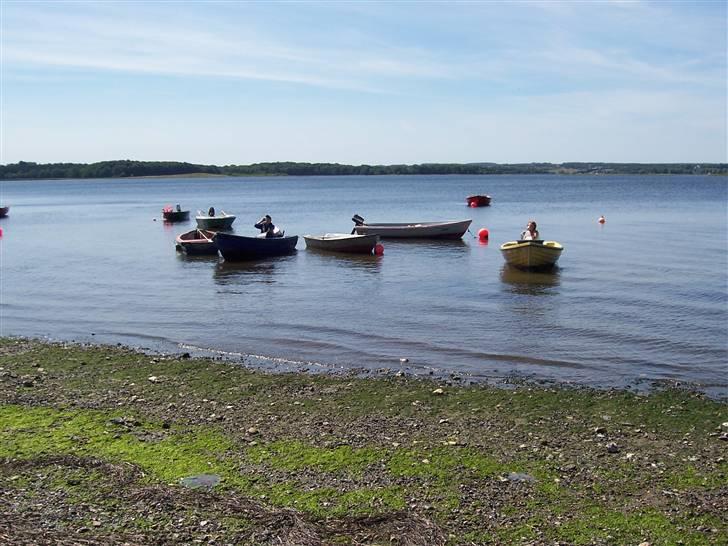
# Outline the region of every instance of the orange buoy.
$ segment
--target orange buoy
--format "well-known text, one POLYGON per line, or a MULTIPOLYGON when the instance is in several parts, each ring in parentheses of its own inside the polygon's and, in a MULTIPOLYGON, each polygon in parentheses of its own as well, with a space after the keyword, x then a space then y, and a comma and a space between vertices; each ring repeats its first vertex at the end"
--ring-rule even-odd
POLYGON ((478 237, 481 241, 488 240, 489 236, 489 231, 485 228, 481 228, 478 232, 478 237))
POLYGON ((374 250, 374 254, 377 256, 382 256, 384 253, 384 247, 383 245, 378 243, 378 244, 375 245, 374 250))

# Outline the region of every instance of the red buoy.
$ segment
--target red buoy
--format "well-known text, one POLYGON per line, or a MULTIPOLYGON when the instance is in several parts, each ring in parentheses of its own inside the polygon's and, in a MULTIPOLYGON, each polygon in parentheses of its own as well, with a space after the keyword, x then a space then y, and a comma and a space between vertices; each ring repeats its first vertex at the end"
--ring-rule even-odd
POLYGON ((478 237, 481 241, 488 240, 489 236, 489 230, 485 228, 481 228, 478 232, 478 237))
POLYGON ((598 220, 598 221, 600 224, 604 224, 606 221, 604 216, 600 216, 598 220))
POLYGON ((0 229, 0 237, 2 237, 3 233, 3 231, 1 227, 0 229))
POLYGON ((384 253, 384 247, 383 245, 378 243, 378 244, 375 245, 374 250, 374 254, 378 256, 382 256, 384 253))

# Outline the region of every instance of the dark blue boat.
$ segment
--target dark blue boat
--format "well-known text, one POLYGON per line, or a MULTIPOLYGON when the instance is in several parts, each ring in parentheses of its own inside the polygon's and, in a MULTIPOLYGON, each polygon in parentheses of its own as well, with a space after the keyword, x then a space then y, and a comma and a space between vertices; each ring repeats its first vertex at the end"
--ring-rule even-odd
POLYGON ((250 260, 267 257, 284 255, 293 253, 298 240, 298 236, 264 238, 235 235, 227 233, 218 232, 213 239, 222 255, 227 261, 250 260))

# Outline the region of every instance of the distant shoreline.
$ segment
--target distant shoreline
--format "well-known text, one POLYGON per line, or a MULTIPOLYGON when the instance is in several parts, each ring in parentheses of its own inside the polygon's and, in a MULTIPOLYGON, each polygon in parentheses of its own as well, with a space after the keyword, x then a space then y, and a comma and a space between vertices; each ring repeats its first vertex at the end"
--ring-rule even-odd
POLYGON ((30 162, 22 162, 0 166, 0 180, 31 180, 129 178, 212 177, 291 176, 319 176, 438 175, 590 175, 597 176, 610 175, 728 175, 728 163, 645 163, 526 163, 518 164, 472 163, 463 164, 447 163, 430 163, 410 165, 349 165, 333 163, 311 163, 281 162, 218 166, 193 164, 182 162, 165 162, 120 160, 83 164, 67 163, 41 164, 30 162))

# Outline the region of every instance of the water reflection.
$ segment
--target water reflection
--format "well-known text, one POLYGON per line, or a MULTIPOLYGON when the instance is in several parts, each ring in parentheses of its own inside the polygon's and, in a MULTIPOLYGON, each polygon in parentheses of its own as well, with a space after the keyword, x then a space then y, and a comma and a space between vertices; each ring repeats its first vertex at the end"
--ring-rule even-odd
POLYGON ((560 285, 560 270, 557 265, 552 269, 548 271, 525 271, 505 264, 501 270, 500 276, 502 282, 509 286, 511 293, 519 295, 552 295, 556 293, 554 289, 560 285))
POLYGON ((181 250, 176 250, 176 255, 178 260, 184 262, 194 263, 199 262, 218 262, 220 258, 218 254, 203 254, 191 255, 181 250))
POLYGON ((469 250, 469 245, 461 239, 452 240, 446 239, 386 239, 382 241, 385 257, 388 251, 400 251, 411 252, 415 251, 415 247, 418 252, 428 255, 436 254, 442 256, 452 258, 463 255, 469 250))
POLYGON ((222 262, 218 263, 214 270, 214 282, 225 285, 251 282, 264 283, 274 283, 276 269, 278 265, 273 259, 262 261, 222 262))
POLYGON ((383 257, 370 254, 337 253, 322 251, 317 249, 307 248, 306 254, 312 256, 322 264, 334 266, 349 266, 353 268, 367 271, 376 272, 380 271, 383 257))

